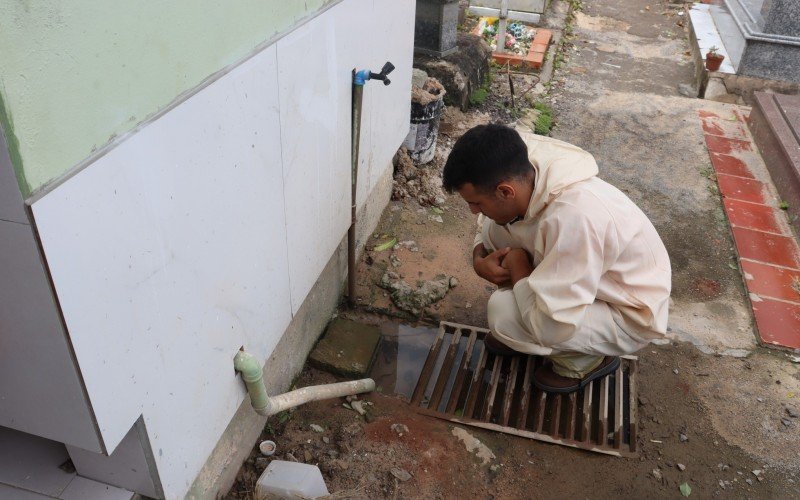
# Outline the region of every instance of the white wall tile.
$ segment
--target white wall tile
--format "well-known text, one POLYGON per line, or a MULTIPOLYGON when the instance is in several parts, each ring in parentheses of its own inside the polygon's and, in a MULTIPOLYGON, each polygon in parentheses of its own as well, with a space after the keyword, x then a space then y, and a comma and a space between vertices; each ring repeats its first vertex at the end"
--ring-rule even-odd
POLYGON ((244 396, 243 386, 233 371, 232 359, 240 345, 264 360, 276 345, 291 318, 282 184, 275 48, 271 47, 203 90, 126 141, 37 202, 32 207, 75 350, 106 446, 112 451, 142 412, 167 496, 185 490, 210 453, 244 396))

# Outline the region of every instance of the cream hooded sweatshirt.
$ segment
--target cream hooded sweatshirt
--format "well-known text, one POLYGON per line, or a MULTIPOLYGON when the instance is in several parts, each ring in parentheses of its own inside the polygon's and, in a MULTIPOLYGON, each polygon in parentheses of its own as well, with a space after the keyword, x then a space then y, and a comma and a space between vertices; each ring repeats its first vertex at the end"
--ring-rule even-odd
POLYGON ((609 303, 615 323, 635 339, 646 341, 664 336, 667 326, 671 276, 669 257, 661 240, 649 219, 624 193, 597 177, 598 167, 592 155, 573 145, 550 138, 521 132, 529 151, 529 158, 536 171, 534 189, 527 212, 522 220, 506 225, 499 225, 481 214, 478 219, 480 229, 474 244, 482 243, 489 252, 506 247, 525 249, 532 256, 534 270, 530 276, 517 282, 513 291, 524 325, 539 345, 549 347, 570 340, 583 326, 587 307, 597 299, 609 303))

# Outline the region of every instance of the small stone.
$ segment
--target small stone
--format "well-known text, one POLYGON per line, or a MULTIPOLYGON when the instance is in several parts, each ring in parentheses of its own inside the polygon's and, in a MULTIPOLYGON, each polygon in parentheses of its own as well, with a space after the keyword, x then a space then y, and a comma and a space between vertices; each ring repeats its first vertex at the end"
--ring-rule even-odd
POLYGON ((437 206, 439 206, 443 205, 446 201, 446 199, 442 196, 436 196, 434 200, 434 204, 437 206))
POLYGON ((359 415, 365 415, 366 411, 363 407, 363 402, 361 401, 352 401, 350 405, 352 409, 359 413, 359 415))
POLYGON ((399 480, 404 482, 410 480, 412 476, 409 472, 400 468, 394 467, 390 469, 390 473, 399 480))
POLYGON ((678 462, 677 467, 680 471, 684 471, 686 468, 687 467, 683 464, 679 463, 678 462))
POLYGON ((761 397, 758 397, 756 398, 758 402, 762 402, 765 400, 761 397))
POLYGON ((698 96, 698 90, 692 84, 686 83, 682 83, 678 85, 678 93, 686 97, 695 98, 698 96))
POLYGON ((786 418, 782 418, 781 421, 782 424, 787 427, 791 427, 793 423, 792 422, 790 419, 786 418))
POLYGON ((315 432, 320 433, 324 432, 324 428, 316 424, 313 424, 313 423, 309 425, 310 429, 315 432))
POLYGON ((374 422, 375 418, 371 412, 367 412, 364 416, 366 423, 370 423, 374 422))
POLYGON ((404 434, 410 433, 408 427, 404 424, 403 424, 396 423, 391 425, 391 430, 398 434, 401 438, 404 434))
POLYGON ((309 450, 304 450, 304 458, 306 463, 309 463, 313 462, 314 458, 312 454, 309 450))
POLYGON ((459 283, 458 279, 455 277, 450 277, 449 284, 451 288, 455 288, 459 283))
POLYGON ((744 480, 746 481, 746 483, 750 485, 753 485, 753 483, 752 479, 748 478, 744 480))
POLYGON ((673 368, 673 373, 677 375, 679 372, 679 371, 676 367, 674 370, 673 368))
POLYGON ((351 402, 358 399, 357 395, 350 395, 346 396, 346 402, 351 402))
POLYGON ((498 464, 494 464, 490 466, 491 473, 492 472, 496 472, 500 469, 500 465, 498 464))
POLYGON ((679 437, 680 442, 685 442, 689 439, 687 435, 683 433, 681 433, 680 432, 679 437))
MULTIPOLYGON (((729 95, 722 78, 712 77, 708 81, 704 95, 704 99, 722 102, 731 102, 731 97, 729 95)), ((733 102, 735 102, 734 98, 733 102)))
POLYGON ((428 219, 434 222, 441 223, 443 223, 443 218, 439 215, 430 215, 429 214, 428 219))
POLYGON ((785 408, 786 413, 792 418, 800 418, 800 412, 794 407, 790 405, 786 405, 785 408))
POLYGON ((663 480, 663 476, 660 470, 658 469, 653 469, 651 473, 654 478, 659 481, 661 481, 663 480))
POLYGON ((325 444, 329 444, 330 443, 330 439, 328 437, 324 436, 323 435, 322 440, 325 444))
POLYGON ((470 302, 466 302, 464 307, 468 309, 472 307, 472 304, 470 302))
POLYGON ((760 477, 763 472, 763 470, 757 469, 751 471, 754 476, 759 477, 760 477))

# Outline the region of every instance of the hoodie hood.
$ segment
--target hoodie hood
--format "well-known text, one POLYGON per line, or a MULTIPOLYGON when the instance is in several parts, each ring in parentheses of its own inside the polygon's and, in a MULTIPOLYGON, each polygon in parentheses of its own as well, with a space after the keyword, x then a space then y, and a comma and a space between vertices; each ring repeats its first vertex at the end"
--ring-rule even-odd
POLYGON ((565 189, 574 184, 592 178, 598 174, 597 163, 591 154, 571 144, 551 138, 538 135, 532 133, 519 131, 523 141, 527 144, 529 158, 535 170, 535 187, 524 219, 534 218, 565 189))

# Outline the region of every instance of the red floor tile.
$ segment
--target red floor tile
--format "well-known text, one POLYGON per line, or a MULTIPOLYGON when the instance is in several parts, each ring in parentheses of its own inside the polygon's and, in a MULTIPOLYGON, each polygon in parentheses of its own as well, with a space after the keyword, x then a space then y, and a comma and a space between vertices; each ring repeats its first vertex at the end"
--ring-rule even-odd
POLYGON ((725 197, 755 203, 765 204, 764 184, 757 180, 722 174, 717 174, 717 180, 721 194, 725 197))
POLYGON ((714 135, 719 136, 725 136, 724 130, 719 124, 718 120, 708 119, 701 119, 702 128, 706 134, 714 135))
POLYGON ((741 259, 740 263, 745 274, 745 282, 749 291, 763 297, 771 297, 800 303, 800 293, 792 287, 794 280, 800 280, 800 270, 794 270, 786 269, 741 259))
POLYGON ((739 122, 735 116, 732 116, 728 119, 722 118, 718 119, 714 118, 701 118, 702 127, 705 133, 710 135, 721 136, 730 139, 734 139, 750 141, 750 138, 746 129, 743 124, 739 122))
POLYGON ((751 203, 729 198, 723 198, 724 207, 731 225, 741 227, 778 234, 783 234, 783 228, 778 224, 777 217, 782 214, 777 213, 774 209, 766 205, 751 203))
POLYGON ((700 109, 702 110, 698 110, 698 115, 702 118, 719 118, 717 114, 713 112, 700 109))
POLYGON ((714 167, 716 172, 724 174, 750 178, 754 178, 745 162, 738 158, 733 156, 713 152, 710 153, 712 164, 714 167))
POLYGON ((763 342, 795 349, 800 349, 800 305, 781 302, 768 299, 752 302, 754 313, 759 334, 763 342))
POLYGON ((800 251, 796 242, 793 238, 756 231, 739 227, 731 227, 740 257, 776 265, 800 269, 800 251))
POLYGON ((709 151, 724 154, 728 154, 739 151, 752 151, 752 145, 749 140, 731 139, 714 135, 705 135, 706 144, 709 151))

